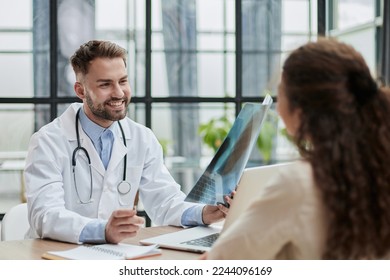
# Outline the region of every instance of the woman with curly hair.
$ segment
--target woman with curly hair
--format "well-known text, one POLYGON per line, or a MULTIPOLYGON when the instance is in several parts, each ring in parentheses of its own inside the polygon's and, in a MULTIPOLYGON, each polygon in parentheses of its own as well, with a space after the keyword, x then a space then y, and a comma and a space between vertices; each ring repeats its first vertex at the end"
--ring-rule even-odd
POLYGON ((368 67, 360 53, 350 46, 332 39, 321 38, 316 42, 310 42, 292 52, 284 63, 281 81, 278 92, 278 111, 302 156, 302 160, 291 165, 269 181, 241 218, 222 234, 206 257, 211 259, 380 259, 389 257, 390 243, 390 169, 387 165, 390 159, 390 94, 387 88, 379 88, 371 75, 368 67))

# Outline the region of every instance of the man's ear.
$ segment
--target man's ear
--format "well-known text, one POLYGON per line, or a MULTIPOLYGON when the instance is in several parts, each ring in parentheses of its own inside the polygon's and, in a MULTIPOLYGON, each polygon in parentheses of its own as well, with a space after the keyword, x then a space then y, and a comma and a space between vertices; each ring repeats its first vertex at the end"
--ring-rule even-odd
POLYGON ((79 82, 75 82, 74 86, 74 90, 76 94, 79 98, 83 100, 85 98, 85 94, 83 85, 79 82))

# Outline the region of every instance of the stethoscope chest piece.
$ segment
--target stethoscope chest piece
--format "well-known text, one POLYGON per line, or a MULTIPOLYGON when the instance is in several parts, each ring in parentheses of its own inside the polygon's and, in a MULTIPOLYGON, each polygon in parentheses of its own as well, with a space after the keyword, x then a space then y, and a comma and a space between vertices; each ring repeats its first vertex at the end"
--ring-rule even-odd
POLYGON ((122 206, 128 206, 132 203, 130 203, 131 199, 131 192, 130 194, 131 189, 131 185, 130 183, 126 181, 123 181, 118 184, 117 189, 119 196, 119 204, 122 206))
POLYGON ((125 195, 129 193, 131 189, 131 185, 130 183, 126 181, 123 181, 119 183, 117 187, 118 192, 122 195, 125 195))

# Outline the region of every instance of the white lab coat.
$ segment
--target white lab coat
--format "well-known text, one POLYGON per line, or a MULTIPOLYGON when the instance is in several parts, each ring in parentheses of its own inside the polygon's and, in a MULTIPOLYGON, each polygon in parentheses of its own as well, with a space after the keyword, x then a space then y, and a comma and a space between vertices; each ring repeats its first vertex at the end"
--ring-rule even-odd
MULTIPOLYGON (((81 146, 87 150, 91 159, 93 183, 93 202, 88 204, 80 204, 75 189, 72 168, 72 154, 77 145, 75 126, 75 117, 77 110, 81 107, 81 103, 74 103, 58 118, 51 123, 43 127, 31 137, 25 171, 25 177, 29 214, 30 229, 27 236, 32 237, 48 238, 75 243, 79 242, 79 235, 86 224, 94 219, 100 219, 107 220, 114 210, 121 208, 117 186, 122 181, 124 164, 124 157, 127 151, 127 180, 131 185, 131 192, 126 198, 129 209, 133 206, 135 196, 138 189, 146 212, 156 225, 181 225, 181 217, 184 210, 195 204, 184 201, 185 195, 180 190, 180 186, 176 183, 163 163, 162 150, 160 145, 151 130, 127 118, 120 120, 126 137, 127 148, 125 147, 119 128, 113 144, 111 158, 106 171, 92 142, 79 125, 79 130, 81 146)), ((88 200, 90 190, 89 169, 86 164, 86 157, 80 154, 81 158, 77 162, 76 169, 78 190, 82 201, 88 200)))

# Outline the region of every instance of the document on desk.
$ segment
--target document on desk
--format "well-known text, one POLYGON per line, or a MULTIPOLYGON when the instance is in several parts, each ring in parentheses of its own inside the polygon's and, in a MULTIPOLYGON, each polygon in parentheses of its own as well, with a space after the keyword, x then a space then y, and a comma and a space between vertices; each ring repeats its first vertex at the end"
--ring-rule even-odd
POLYGON ((145 246, 133 245, 120 243, 118 244, 87 245, 83 245, 72 249, 59 251, 49 251, 43 254, 42 257, 43 259, 60 260, 66 259, 73 260, 111 260, 138 259, 161 254, 161 250, 155 245, 145 246))

